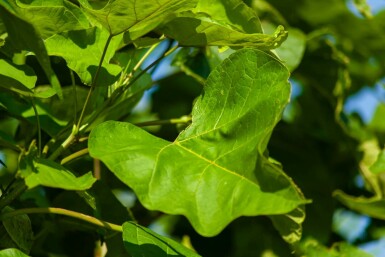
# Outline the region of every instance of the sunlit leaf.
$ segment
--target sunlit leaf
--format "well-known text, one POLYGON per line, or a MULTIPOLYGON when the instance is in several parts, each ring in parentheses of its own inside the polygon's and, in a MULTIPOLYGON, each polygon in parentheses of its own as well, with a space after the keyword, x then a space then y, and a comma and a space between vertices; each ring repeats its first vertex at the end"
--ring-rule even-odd
POLYGON ((123 224, 123 239, 125 247, 132 257, 144 257, 163 256, 196 257, 201 256, 196 253, 171 239, 164 236, 159 235, 152 231, 135 223, 131 222, 127 222, 123 224))
POLYGON ((35 86, 37 78, 33 70, 29 66, 25 65, 15 65, 3 59, 0 59, 0 86, 23 95, 30 96, 34 95, 32 90, 35 86))
POLYGON ((196 230, 203 235, 210 236, 216 235, 230 222, 240 216, 269 215, 289 213, 306 202, 290 178, 286 176, 279 166, 270 162, 266 157, 266 147, 273 129, 280 118, 284 107, 289 100, 290 88, 288 81, 288 71, 281 63, 269 55, 258 50, 246 49, 237 52, 229 57, 210 74, 201 97, 195 103, 192 115, 192 124, 172 143, 156 137, 131 124, 118 122, 105 122, 92 131, 89 140, 89 148, 91 156, 102 160, 116 176, 133 189, 142 203, 149 209, 154 209, 173 214, 183 214, 188 218, 196 230))
POLYGON ((21 251, 17 249, 11 248, 7 249, 5 249, 0 251, 0 257, 27 257, 29 256, 25 254, 21 251))
POLYGON ((101 5, 106 4, 101 8, 94 9, 87 0, 81 0, 79 1, 87 14, 88 14, 99 22, 113 35, 119 34, 128 30, 130 40, 134 40, 144 35, 152 30, 162 23, 170 18, 176 13, 182 11, 189 10, 195 7, 197 0, 148 0, 144 1, 126 0, 115 0, 102 2, 101 5))

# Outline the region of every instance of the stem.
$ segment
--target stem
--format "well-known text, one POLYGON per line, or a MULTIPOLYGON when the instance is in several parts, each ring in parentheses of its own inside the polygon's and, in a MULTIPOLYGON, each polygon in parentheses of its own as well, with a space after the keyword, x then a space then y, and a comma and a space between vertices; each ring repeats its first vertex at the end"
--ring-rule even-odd
POLYGON ((37 109, 36 108, 34 100, 32 98, 32 101, 31 101, 34 112, 37 120, 38 134, 38 157, 40 157, 41 156, 42 148, 41 130, 40 121, 37 109))
POLYGON ((82 156, 88 154, 88 148, 84 148, 86 149, 83 149, 68 156, 62 159, 61 163, 59 164, 63 165, 68 162, 72 160, 82 156))
MULTIPOLYGON (((136 76, 126 85, 122 87, 117 88, 113 93, 111 97, 106 100, 103 105, 103 108, 100 108, 100 110, 103 110, 106 108, 118 98, 124 91, 125 90, 133 84, 145 73, 160 61, 164 58, 171 54, 173 52, 179 47, 176 45, 160 57, 157 59, 147 67, 144 69, 136 76)), ((90 118, 87 123, 90 124, 96 119, 100 112, 100 111, 98 113, 94 113, 90 118)), ((86 128, 86 126, 84 126, 81 130, 86 128)))
POLYGON ((70 71, 71 81, 73 87, 74 99, 75 99, 74 102, 74 124, 76 123, 77 117, 77 93, 75 81, 74 73, 71 69, 70 71))
POLYGON ((14 183, 14 186, 12 190, 8 193, 6 195, 2 195, 0 198, 0 211, 6 206, 10 204, 12 202, 26 190, 27 188, 23 180, 19 180, 14 183))
MULTIPOLYGON (((161 41, 157 43, 151 46, 150 48, 142 57, 137 63, 133 69, 131 73, 134 74, 136 70, 138 70, 143 63, 146 59, 155 49, 160 43, 161 41)), ((161 36, 161 40, 165 37, 163 36, 161 36)))
POLYGON ((75 135, 74 130, 73 130, 70 135, 51 155, 48 159, 54 161, 73 141, 75 139, 75 135))
POLYGON ((71 217, 88 222, 95 225, 115 231, 119 232, 123 232, 122 226, 121 226, 104 221, 91 216, 80 213, 73 211, 60 208, 56 208, 51 207, 47 208, 31 208, 21 209, 13 211, 2 213, 0 216, 0 220, 11 218, 16 215, 29 214, 49 213, 62 215, 71 217))
POLYGON ((158 125, 175 124, 182 124, 191 122, 191 117, 187 116, 183 116, 183 117, 175 119, 159 120, 149 121, 137 123, 133 124, 139 127, 152 126, 158 125))
POLYGON ((81 124, 84 116, 85 110, 88 105, 92 93, 96 85, 96 82, 99 76, 100 70, 105 56, 109 45, 111 41, 113 36, 111 34, 108 38, 104 48, 103 51, 97 70, 91 84, 91 87, 89 91, 86 99, 82 109, 81 114, 76 127, 77 129, 78 131, 79 129, 81 124))

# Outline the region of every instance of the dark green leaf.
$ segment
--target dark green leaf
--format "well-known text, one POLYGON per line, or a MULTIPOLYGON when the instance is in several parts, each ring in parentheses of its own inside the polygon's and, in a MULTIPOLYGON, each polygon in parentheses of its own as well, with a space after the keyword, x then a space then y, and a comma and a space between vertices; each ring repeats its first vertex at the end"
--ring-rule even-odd
MULTIPOLYGON (((34 237, 32 229, 31 222, 27 214, 22 214, 24 215, 19 215, 9 218, 2 220, 2 223, 6 231, 15 244, 17 245, 19 249, 26 253, 29 253, 33 243, 33 237, 34 237)), ((13 208, 7 207, 2 211, 12 211, 13 208)))
POLYGON ((145 1, 125 0, 121 0, 103 1, 101 5, 105 4, 101 9, 94 9, 87 0, 81 0, 79 1, 87 14, 88 14, 102 24, 112 35, 116 35, 128 30, 130 40, 134 40, 144 35, 152 30, 165 21, 172 17, 175 13, 191 9, 195 7, 197 0, 149 0, 145 1))
POLYGON ((184 257, 198 257, 199 255, 191 250, 176 242, 166 237, 159 235, 152 231, 135 223, 131 222, 127 222, 123 224, 123 240, 127 251, 134 257, 172 256, 184 257))
POLYGON ((134 190, 143 204, 149 209, 159 210, 172 214, 183 214, 188 218, 198 232, 207 236, 212 236, 218 233, 230 222, 240 216, 287 214, 306 202, 290 178, 286 176, 279 166, 270 162, 266 157, 266 147, 273 128, 280 118, 284 107, 289 100, 290 86, 287 81, 289 73, 281 63, 269 55, 258 50, 246 49, 236 52, 227 59, 210 74, 201 97, 196 101, 192 115, 192 124, 172 143, 155 137, 129 123, 106 122, 95 128, 91 133, 89 140, 89 149, 92 156, 102 160, 120 179, 134 190))
POLYGON ((56 75, 52 69, 49 57, 43 41, 41 37, 34 27, 33 25, 21 18, 4 7, 6 5, 4 2, 0 2, 0 13, 4 24, 8 33, 8 37, 7 40, 11 46, 18 50, 24 50, 31 51, 35 54, 49 81, 51 85, 55 90, 59 97, 62 98, 61 86, 58 79, 56 75), (20 33, 21 30, 24 33, 20 33))

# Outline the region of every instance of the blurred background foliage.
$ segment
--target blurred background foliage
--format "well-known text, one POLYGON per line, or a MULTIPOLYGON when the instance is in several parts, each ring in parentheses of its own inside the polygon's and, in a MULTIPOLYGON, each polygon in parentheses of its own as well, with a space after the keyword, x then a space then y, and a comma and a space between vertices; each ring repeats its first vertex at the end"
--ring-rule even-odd
MULTIPOLYGON (((278 25, 284 25, 290 35, 282 47, 272 51, 283 59, 291 72, 292 99, 274 132, 269 145, 269 154, 282 164, 286 172, 313 203, 306 205, 306 219, 304 223, 302 248, 324 250, 322 255, 308 251, 308 256, 337 256, 341 250, 355 252, 348 244, 336 244, 343 241, 361 248, 376 257, 385 256, 385 85, 385 5, 384 1, 344 0, 244 0, 246 4, 253 8, 258 15, 266 32, 270 32, 278 25)), ((65 192, 61 190, 37 188, 24 194, 20 206, 36 205, 61 207, 93 215, 93 204, 100 206, 99 217, 120 224, 132 213, 141 224, 148 226, 156 232, 184 240, 185 244, 190 244, 203 256, 239 257, 244 256, 291 256, 292 252, 266 217, 242 217, 231 224, 219 235, 212 238, 205 238, 198 235, 184 217, 170 216, 146 210, 126 187, 102 167, 101 174, 103 180, 92 189, 90 200, 84 205, 85 196, 72 192, 65 192)), ((134 122, 139 122, 157 119, 165 120, 190 114, 194 99, 200 94, 204 81, 211 70, 234 50, 215 47, 185 48, 160 62, 150 70, 151 77, 144 78, 145 82, 130 94, 137 96, 130 102, 122 101, 113 118, 134 122)), ((34 225, 43 228, 36 237, 35 256, 47 256, 45 252, 51 252, 55 256, 91 256, 96 241, 101 238, 115 247, 109 248, 108 256, 125 256, 120 236, 72 224, 71 219, 60 217, 44 220, 37 215, 31 215, 34 225), (56 233, 58 227, 62 230, 60 234, 56 233), (84 251, 73 251, 71 247, 84 251)), ((0 90, 0 158, 8 167, 0 166, 1 185, 6 185, 17 170, 18 149, 15 145, 27 147, 36 134, 36 121, 31 105, 16 95, 0 90)), ((53 135, 64 129, 72 114, 72 106, 61 105, 57 98, 36 100, 44 130, 43 137, 46 141, 53 135)), ((73 94, 71 84, 77 83, 77 108, 80 108, 87 91, 76 75, 71 79, 71 73, 61 57, 51 57, 53 68, 63 86, 64 98, 73 94)), ((169 124, 146 128, 156 135, 172 141, 183 128, 169 124)), ((139 59, 143 51, 126 50, 133 46, 124 46, 111 60, 116 63, 127 62, 130 58, 139 59)), ((34 56, 28 56, 26 63, 34 68, 40 86, 48 83, 34 56)), ((144 67, 172 46, 174 42, 169 41, 161 43, 144 67)), ((95 163, 89 158, 67 164, 90 171, 95 163)))

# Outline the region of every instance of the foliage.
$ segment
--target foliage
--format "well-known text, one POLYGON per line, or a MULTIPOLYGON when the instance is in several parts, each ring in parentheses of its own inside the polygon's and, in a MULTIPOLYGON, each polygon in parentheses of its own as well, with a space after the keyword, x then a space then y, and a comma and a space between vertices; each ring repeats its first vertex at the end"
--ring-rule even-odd
POLYGON ((2 157, 0 175, 0 256, 312 256, 373 256, 359 249, 357 245, 384 237, 385 203, 384 179, 385 155, 384 104, 380 103, 371 120, 347 111, 345 103, 365 86, 375 87, 385 76, 385 39, 381 29, 385 27, 384 11, 372 14, 366 1, 277 1, 236 0, 154 1, 112 0, 108 1, 68 0, 41 1, 37 0, 0 0, 0 153, 2 157), (343 208, 371 217, 371 224, 360 239, 344 238, 332 215, 343 208))

